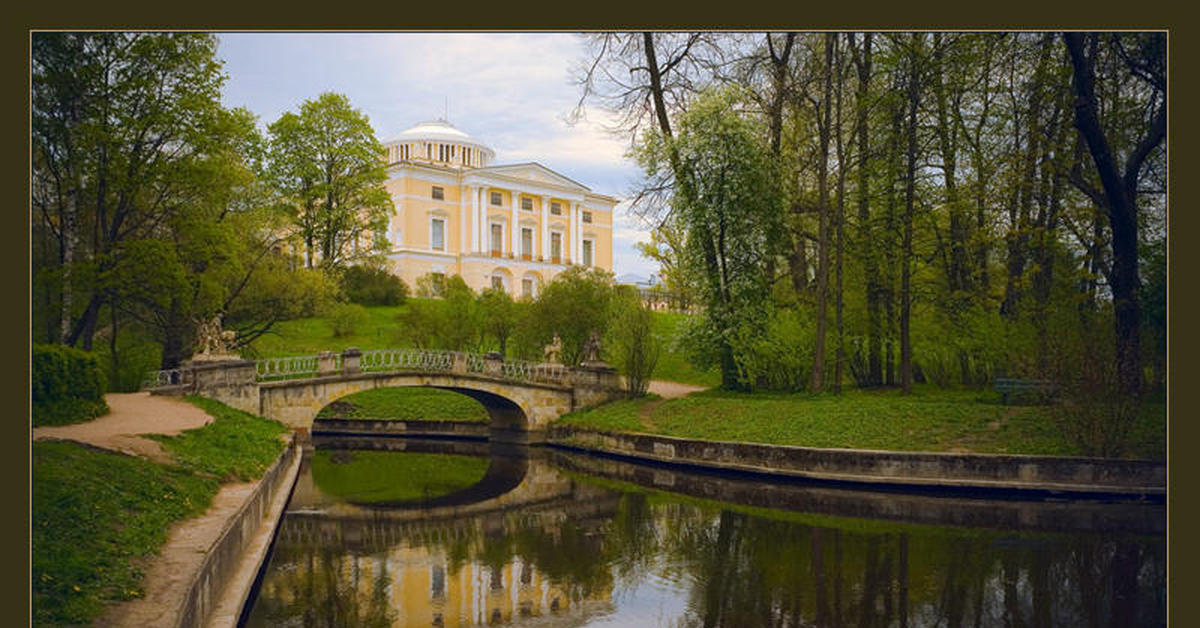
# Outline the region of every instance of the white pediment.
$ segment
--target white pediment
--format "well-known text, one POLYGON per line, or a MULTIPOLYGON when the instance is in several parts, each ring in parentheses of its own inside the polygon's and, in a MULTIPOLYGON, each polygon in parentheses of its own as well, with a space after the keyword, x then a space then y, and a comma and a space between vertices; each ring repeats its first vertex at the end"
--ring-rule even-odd
POLYGON ((535 162, 494 166, 477 170, 483 173, 490 173, 568 188, 581 191, 591 191, 587 187, 569 178, 535 162))

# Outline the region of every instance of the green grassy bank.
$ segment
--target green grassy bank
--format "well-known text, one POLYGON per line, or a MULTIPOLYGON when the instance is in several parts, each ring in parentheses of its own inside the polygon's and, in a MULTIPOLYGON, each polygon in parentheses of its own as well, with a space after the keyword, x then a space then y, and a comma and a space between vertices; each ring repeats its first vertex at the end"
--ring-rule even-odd
POLYGON ((205 512, 223 481, 258 479, 282 451, 285 427, 276 422, 244 413, 212 401, 192 397, 187 399, 215 417, 214 423, 173 437, 158 437, 166 449, 178 460, 178 464, 165 465, 69 442, 32 442, 32 582, 33 626, 90 624, 109 604, 143 596, 143 568, 165 541, 170 524, 205 512))
MULTIPOLYGON (((892 450, 1051 455, 1082 455, 1081 448, 1061 435, 1052 406, 1002 406, 991 392, 942 390, 930 386, 917 388, 910 396, 894 390, 850 390, 840 394, 747 394, 711 390, 668 401, 651 398, 620 401, 566 415, 561 420, 564 424, 599 429, 638 432, 714 441, 737 441, 798 446, 892 450)), ((1147 403, 1131 436, 1130 456, 1165 459, 1165 403, 1147 403)))

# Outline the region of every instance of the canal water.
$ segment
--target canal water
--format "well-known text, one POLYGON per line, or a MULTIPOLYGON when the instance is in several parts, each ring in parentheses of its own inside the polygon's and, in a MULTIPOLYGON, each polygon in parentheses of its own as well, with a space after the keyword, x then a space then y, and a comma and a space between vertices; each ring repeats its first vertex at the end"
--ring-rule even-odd
POLYGON ((1090 626, 1160 626, 1166 623, 1165 505, 1149 503, 1008 499, 883 493, 673 469, 547 448, 528 448, 473 442, 318 437, 306 453, 299 478, 243 624, 249 626, 592 626, 703 627, 810 626, 1090 626))

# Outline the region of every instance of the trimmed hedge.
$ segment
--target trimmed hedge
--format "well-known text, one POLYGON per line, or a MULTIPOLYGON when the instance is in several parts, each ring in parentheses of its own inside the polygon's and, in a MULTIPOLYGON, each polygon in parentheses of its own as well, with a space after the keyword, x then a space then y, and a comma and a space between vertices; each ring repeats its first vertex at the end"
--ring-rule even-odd
POLYGON ((103 415, 108 409, 103 398, 106 386, 106 380, 98 360, 93 354, 61 345, 34 344, 31 354, 33 418, 33 425, 57 425, 84 421, 103 415))

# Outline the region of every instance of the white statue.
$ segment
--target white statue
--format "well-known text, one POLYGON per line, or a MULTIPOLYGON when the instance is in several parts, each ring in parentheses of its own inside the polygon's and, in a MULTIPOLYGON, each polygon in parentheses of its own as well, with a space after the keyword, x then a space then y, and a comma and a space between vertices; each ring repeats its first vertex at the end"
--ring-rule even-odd
POLYGON ((559 356, 560 356, 562 349, 561 339, 557 333, 555 333, 552 342, 544 347, 545 364, 559 364, 560 362, 559 356))

